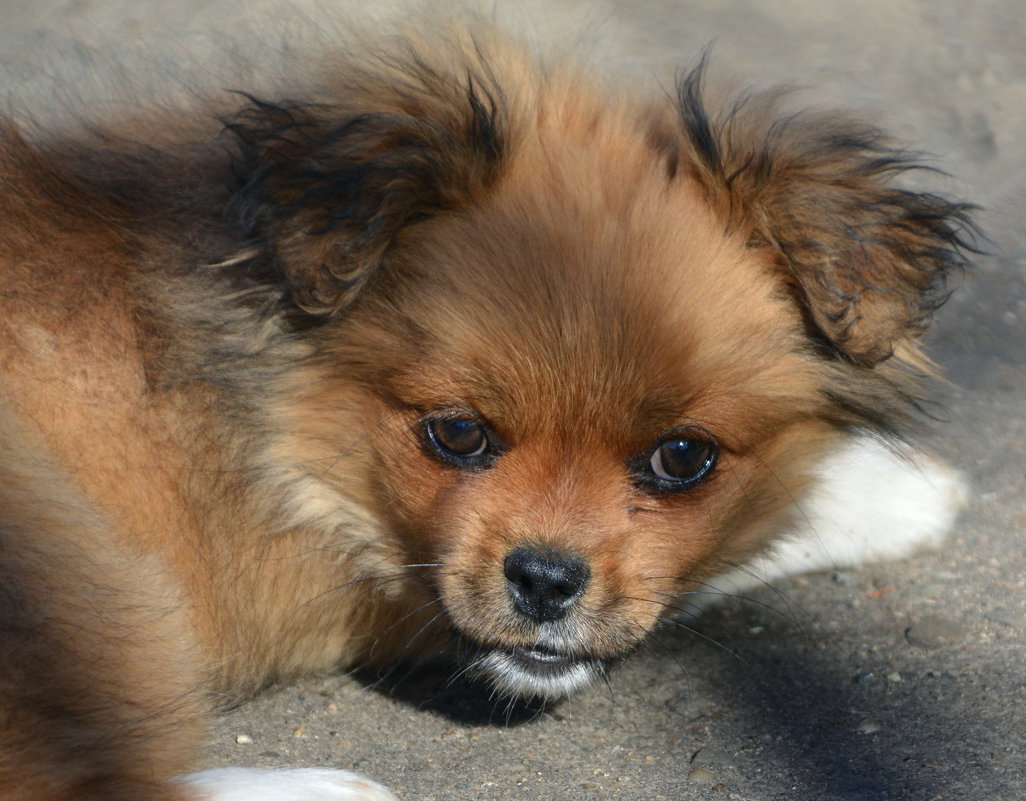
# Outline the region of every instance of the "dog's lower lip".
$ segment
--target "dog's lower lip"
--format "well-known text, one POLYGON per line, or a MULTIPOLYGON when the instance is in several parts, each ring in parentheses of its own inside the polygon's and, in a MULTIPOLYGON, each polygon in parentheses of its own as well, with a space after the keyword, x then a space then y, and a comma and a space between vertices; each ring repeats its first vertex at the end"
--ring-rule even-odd
POLYGON ((551 667, 569 666, 579 661, 572 657, 547 648, 515 646, 511 654, 518 660, 535 665, 543 665, 551 667))

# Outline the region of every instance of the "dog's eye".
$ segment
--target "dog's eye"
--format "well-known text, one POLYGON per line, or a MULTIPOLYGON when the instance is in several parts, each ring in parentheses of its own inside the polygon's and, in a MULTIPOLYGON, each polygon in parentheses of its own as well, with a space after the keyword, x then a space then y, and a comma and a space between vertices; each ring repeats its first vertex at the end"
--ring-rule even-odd
POLYGON ((714 469, 718 455, 718 447, 713 443, 705 440, 684 436, 674 435, 659 442, 647 458, 647 462, 638 466, 642 469, 635 471, 636 479, 645 486, 661 491, 671 491, 690 489, 705 479, 714 469))
POLYGON ((481 469, 490 465, 498 453, 484 424, 476 419, 458 416, 451 416, 426 420, 424 425, 427 441, 434 453, 445 461, 465 470, 481 469))
POLYGON ((477 421, 459 418, 442 419, 429 422, 429 431, 436 445, 455 455, 463 457, 476 456, 481 454, 486 450, 488 442, 487 436, 482 425, 477 421))

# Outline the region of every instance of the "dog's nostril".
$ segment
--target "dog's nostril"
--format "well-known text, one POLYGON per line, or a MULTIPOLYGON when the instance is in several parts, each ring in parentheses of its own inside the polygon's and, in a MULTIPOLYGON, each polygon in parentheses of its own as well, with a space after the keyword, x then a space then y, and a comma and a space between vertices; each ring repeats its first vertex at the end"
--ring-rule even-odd
POLYGON ((511 552, 504 561, 504 573, 514 605, 523 614, 538 622, 552 621, 563 617, 578 598, 582 595, 590 576, 590 571, 584 560, 573 554, 551 549, 542 550, 528 547, 520 547, 511 552))

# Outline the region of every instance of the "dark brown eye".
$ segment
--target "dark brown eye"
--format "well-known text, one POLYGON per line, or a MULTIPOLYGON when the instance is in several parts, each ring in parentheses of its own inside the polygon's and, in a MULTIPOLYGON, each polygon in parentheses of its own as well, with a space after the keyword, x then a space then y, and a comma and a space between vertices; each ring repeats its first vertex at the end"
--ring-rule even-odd
POLYGON ((488 440, 482 425, 476 421, 459 418, 451 418, 429 422, 429 429, 436 445, 457 456, 474 456, 483 453, 487 446, 488 440))
POLYGON ((497 449, 489 436, 488 430, 482 422, 472 418, 455 416, 425 420, 424 427, 428 444, 438 457, 451 464, 465 470, 482 469, 489 466, 497 454, 497 449))
POLYGON ((643 485, 660 491, 667 492, 690 489, 704 480, 714 469, 718 455, 718 447, 712 442, 691 437, 675 435, 667 438, 658 443, 644 461, 637 465, 635 472, 636 480, 643 485))

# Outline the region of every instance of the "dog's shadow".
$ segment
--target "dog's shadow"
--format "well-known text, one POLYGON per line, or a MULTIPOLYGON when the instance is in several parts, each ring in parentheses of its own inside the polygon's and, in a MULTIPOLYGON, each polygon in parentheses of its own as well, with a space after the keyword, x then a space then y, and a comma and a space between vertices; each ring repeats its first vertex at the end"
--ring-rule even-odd
MULTIPOLYGON (((939 733, 959 730, 958 722, 947 719, 944 709, 924 704, 921 696, 868 696, 852 678, 848 659, 814 647, 811 636, 785 624, 771 646, 752 641, 744 606, 723 605, 706 613, 696 625, 699 639, 689 632, 662 632, 661 639, 670 653, 692 663, 696 671, 719 677, 702 692, 721 709, 735 709, 734 735, 738 743, 761 732, 773 732, 775 736, 761 745, 810 797, 874 801, 899 797, 940 797, 947 790, 945 778, 908 761, 909 754, 877 742, 856 725, 862 720, 852 712, 861 707, 863 716, 875 719, 893 734, 884 738, 890 745, 914 735, 933 734, 932 747, 944 750, 950 746, 939 733), (727 647, 706 647, 714 639, 727 647)), ((354 677, 367 688, 465 726, 518 726, 532 721, 556 705, 539 699, 515 700, 497 694, 490 686, 447 665, 432 664, 379 674, 368 671, 354 677)), ((1000 778, 985 771, 978 778, 1001 787, 1000 778)))
MULTIPOLYGON (((746 606, 726 603, 707 612, 686 631, 661 631, 660 640, 665 659, 688 664, 690 674, 718 677, 700 692, 720 710, 733 710, 732 740, 718 743, 725 748, 772 732, 772 738, 759 740, 761 749, 811 797, 874 801, 898 797, 933 798, 945 795, 947 779, 922 768, 911 755, 921 749, 893 749, 901 740, 928 738, 921 748, 946 750, 951 747, 942 733, 960 731, 959 721, 950 719, 943 708, 924 703, 921 694, 867 694, 853 677, 851 657, 816 648, 813 636, 790 623, 779 624, 781 631, 766 644, 752 639, 746 606), (876 743, 866 727, 858 728, 863 717, 879 722, 884 742, 876 743)), ((368 670, 353 676, 364 687, 465 726, 517 726, 531 722, 558 704, 498 696, 490 686, 446 664, 430 664, 378 673, 368 670)), ((1003 787, 1001 778, 981 768, 980 781, 1003 787)), ((689 753, 681 763, 683 772, 695 755, 689 753)))
MULTIPOLYGON (((756 742, 761 753, 803 798, 843 801, 891 801, 898 798, 935 799, 956 797, 970 758, 964 740, 980 722, 965 719, 965 708, 982 708, 985 703, 937 703, 937 697, 973 693, 973 688, 959 684, 957 652, 935 651, 931 664, 945 666, 917 675, 917 658, 904 660, 905 677, 893 685, 885 676, 859 670, 892 664, 885 649, 869 659, 850 649, 821 648, 814 633, 789 623, 771 624, 757 639, 749 632, 753 619, 742 604, 725 604, 704 614, 694 627, 700 639, 685 631, 667 632, 662 638, 667 650, 687 660, 694 672, 716 677, 700 690, 712 707, 726 712, 720 732, 722 750, 756 742), (714 638, 722 647, 711 646, 714 638), (967 761, 958 769, 959 758, 967 761)), ((995 762, 972 761, 973 781, 990 798, 1021 798, 995 762)), ((738 768, 752 767, 751 757, 740 759, 738 768)))
POLYGON ((518 726, 535 720, 553 704, 537 698, 515 698, 499 694, 487 683, 467 675, 459 675, 460 671, 450 664, 436 663, 394 668, 385 673, 370 671, 359 671, 353 674, 354 679, 365 687, 420 709, 430 711, 461 725, 474 726, 518 726))

